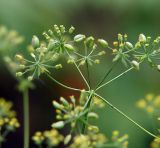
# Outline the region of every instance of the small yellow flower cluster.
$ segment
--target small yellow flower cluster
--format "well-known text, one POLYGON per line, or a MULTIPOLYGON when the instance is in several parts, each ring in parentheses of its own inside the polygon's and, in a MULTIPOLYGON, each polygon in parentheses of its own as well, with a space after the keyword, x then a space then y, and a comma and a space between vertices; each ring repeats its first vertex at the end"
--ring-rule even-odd
POLYGON ((3 117, 1 118, 6 117, 10 117, 8 118, 13 117, 16 115, 15 111, 11 110, 12 106, 13 106, 12 102, 7 101, 9 102, 7 102, 4 98, 0 98, 0 117, 3 117))
POLYGON ((158 109, 159 109, 160 105, 160 95, 156 96, 153 94, 147 94, 145 98, 146 99, 141 99, 136 103, 137 107, 144 110, 149 113, 153 113, 154 112, 158 109))
POLYGON ((122 148, 127 148, 128 146, 128 137, 130 137, 126 134, 122 136, 121 137, 119 131, 116 130, 112 132, 112 139, 113 143, 114 143, 122 148))
POLYGON ((105 107, 106 104, 103 102, 105 101, 103 101, 97 97, 95 96, 94 95, 92 105, 96 107, 101 108, 105 107))
POLYGON ((16 115, 15 111, 11 110, 11 109, 13 105, 12 103, 8 101, 8 103, 4 98, 0 98, 0 127, 3 128, 5 127, 7 130, 12 131, 20 126, 20 125, 17 119, 16 120, 16 115))
POLYGON ((78 135, 74 137, 73 142, 69 147, 72 148, 92 148, 98 146, 103 146, 103 145, 107 140, 107 139, 104 134, 99 133, 97 134, 92 134, 82 135, 78 135))
POLYGON ((36 132, 32 138, 32 140, 36 143, 34 144, 40 145, 44 144, 50 147, 53 147, 59 145, 61 141, 62 142, 64 138, 60 133, 59 135, 59 133, 56 129, 53 129, 49 130, 43 132, 39 132, 41 131, 36 132))
POLYGON ((18 121, 16 117, 16 115, 15 111, 11 110, 11 109, 13 105, 11 102, 7 101, 3 98, 0 98, 0 130, 1 134, 0 138, 1 140, 0 142, 3 142, 10 131, 11 132, 15 131, 15 129, 20 127, 20 123, 18 121), (8 134, 5 134, 6 133, 8 134))
POLYGON ((151 142, 151 148, 159 148, 160 146, 160 139, 156 138, 151 142))

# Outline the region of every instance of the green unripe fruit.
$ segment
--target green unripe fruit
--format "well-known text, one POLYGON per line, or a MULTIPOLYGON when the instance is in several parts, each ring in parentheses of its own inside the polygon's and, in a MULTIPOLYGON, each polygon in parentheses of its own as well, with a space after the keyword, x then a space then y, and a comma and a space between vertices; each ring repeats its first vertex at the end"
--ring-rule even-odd
POLYGON ((38 37, 34 35, 32 38, 32 44, 33 48, 38 48, 40 44, 39 38, 38 37))
POLYGON ((80 42, 85 39, 85 35, 79 34, 75 36, 74 39, 75 42, 80 42))
POLYGON ((64 46, 67 50, 74 51, 74 49, 72 45, 68 44, 64 44, 64 46))
POLYGON ((108 47, 108 42, 103 39, 98 39, 98 43, 104 48, 108 47))

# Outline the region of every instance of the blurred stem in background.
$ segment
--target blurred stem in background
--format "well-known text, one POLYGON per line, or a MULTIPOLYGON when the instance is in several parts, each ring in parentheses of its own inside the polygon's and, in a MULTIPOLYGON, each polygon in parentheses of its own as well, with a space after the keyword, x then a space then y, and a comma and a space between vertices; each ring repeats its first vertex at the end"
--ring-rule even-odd
POLYGON ((23 94, 23 102, 24 116, 24 148, 29 148, 29 132, 30 134, 29 129, 29 99, 28 88, 27 88, 22 92, 23 94))
POLYGON ((30 137, 29 139, 30 133, 30 128, 29 124, 30 126, 29 117, 29 91, 30 87, 32 90, 34 87, 33 83, 25 79, 20 79, 19 82, 18 88, 21 93, 22 93, 23 97, 23 109, 24 113, 23 111, 24 121, 24 148, 29 148, 29 143, 30 137))

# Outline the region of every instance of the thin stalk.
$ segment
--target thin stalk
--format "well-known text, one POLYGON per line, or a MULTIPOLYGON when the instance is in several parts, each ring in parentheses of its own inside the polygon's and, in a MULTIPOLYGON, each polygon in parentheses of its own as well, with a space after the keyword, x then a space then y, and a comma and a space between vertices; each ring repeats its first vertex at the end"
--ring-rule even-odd
POLYGON ((153 137, 156 138, 160 139, 160 138, 146 129, 136 122, 131 118, 128 116, 123 112, 116 107, 108 101, 101 96, 96 93, 94 93, 95 95, 101 99, 112 108, 115 110, 127 119, 142 130, 143 131, 153 137))
POLYGON ((86 68, 87 70, 88 82, 91 89, 90 75, 89 68, 88 60, 86 58, 86 68))
POLYGON ((68 89, 81 92, 82 90, 70 87, 64 84, 63 84, 55 79, 46 72, 45 74, 46 74, 48 78, 49 78, 56 83, 61 86, 68 89))
POLYGON ((28 88, 26 88, 23 92, 23 102, 24 116, 24 148, 29 148, 29 124, 30 126, 29 121, 29 99, 28 92, 28 88))
POLYGON ((132 67, 128 69, 117 76, 105 83, 98 87, 95 91, 96 91, 105 86, 117 79, 125 74, 133 69, 133 67, 132 67))
MULTIPOLYGON (((90 91, 90 87, 87 81, 79 68, 74 59, 73 58, 73 62, 75 66, 79 72, 84 81, 89 89, 90 91)), ((66 49, 66 52, 70 58, 72 58, 68 51, 66 49)))
POLYGON ((112 71, 116 65, 117 65, 118 61, 117 62, 113 64, 109 70, 108 69, 104 76, 97 85, 96 88, 98 88, 105 80, 112 71))

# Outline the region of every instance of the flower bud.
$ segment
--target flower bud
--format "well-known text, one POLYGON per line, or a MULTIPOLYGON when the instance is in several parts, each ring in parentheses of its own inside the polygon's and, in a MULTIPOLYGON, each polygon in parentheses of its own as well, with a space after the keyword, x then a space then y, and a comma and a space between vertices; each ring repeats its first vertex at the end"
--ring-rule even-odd
POLYGON ((99 128, 96 126, 92 126, 94 125, 88 127, 88 129, 89 131, 97 133, 98 131, 99 133, 99 128))
POLYGON ((42 35, 47 39, 45 40, 49 40, 50 38, 50 37, 45 31, 42 35))
POLYGON ((69 32, 71 35, 74 31, 75 29, 72 25, 69 30, 69 32))
POLYGON ((139 37, 139 42, 141 43, 145 43, 147 40, 145 35, 144 34, 140 34, 139 37))
POLYGON ((103 39, 98 39, 98 43, 104 48, 108 47, 108 42, 103 39))
POLYGON ((54 128, 59 128, 57 129, 63 128, 65 124, 64 125, 64 121, 59 121, 52 124, 53 129, 54 128))
POLYGON ((98 59, 94 60, 95 65, 96 64, 99 64, 101 62, 99 61, 101 60, 98 59))
POLYGON ((72 137, 71 134, 70 134, 66 136, 64 140, 64 144, 67 145, 70 141, 72 137))
POLYGON ((19 54, 15 55, 16 60, 18 61, 22 61, 24 59, 22 55, 17 55, 19 54))
POLYGON ((157 65, 157 70, 160 71, 160 65, 157 65))
POLYGON ((123 40, 123 36, 120 34, 118 34, 118 41, 122 42, 123 40))
POLYGON ((118 42, 116 41, 114 41, 113 44, 113 46, 117 47, 118 46, 118 42))
POLYGON ((149 35, 147 38, 147 42, 150 42, 151 41, 151 37, 149 35))
POLYGON ((62 65, 60 64, 58 64, 56 65, 55 66, 56 69, 61 69, 62 67, 62 65))
POLYGON ((50 36, 53 36, 53 31, 49 29, 48 32, 50 36))
POLYGON ((107 53, 104 51, 102 51, 97 54, 100 56, 101 56, 107 53))
POLYGON ((157 39, 156 38, 153 42, 154 45, 157 45, 159 43, 157 39))
POLYGON ((32 43, 31 43, 34 48, 38 48, 40 44, 40 42, 37 36, 34 35, 32 38, 32 43))
POLYGON ((28 76, 28 81, 32 81, 33 80, 33 76, 28 76))
POLYGON ((139 70, 139 63, 137 61, 133 60, 131 63, 133 67, 137 70, 139 70))
POLYGON ((85 35, 79 34, 75 36, 74 39, 75 42, 80 42, 85 39, 85 35))
POLYGON ((62 105, 55 101, 52 102, 54 107, 58 109, 62 109, 64 107, 62 105))
POLYGON ((18 77, 22 76, 24 74, 21 72, 17 72, 16 75, 18 77))
POLYGON ((25 67, 25 65, 21 64, 19 66, 20 69, 24 69, 25 67))
POLYGON ((34 53, 29 54, 35 59, 36 57, 34 53))
POLYGON ((74 51, 74 49, 72 45, 68 44, 64 44, 64 46, 67 50, 74 51))
POLYGON ((60 29, 61 33, 65 33, 66 32, 65 29, 64 25, 60 25, 60 29))
POLYGON ((138 41, 135 45, 135 46, 137 49, 141 47, 140 41, 139 43, 138 41))
POLYGON ((128 42, 126 42, 125 45, 130 49, 134 48, 133 47, 132 43, 128 42))
POLYGON ((124 40, 127 41, 127 36, 128 38, 127 34, 124 34, 124 40))
POLYGON ((145 44, 145 47, 149 47, 149 44, 145 44))
POLYGON ((89 118, 93 118, 98 119, 99 118, 98 114, 93 112, 89 112, 88 115, 89 118))
POLYGON ((74 105, 76 101, 74 96, 72 96, 74 95, 70 96, 71 101, 74 105))
POLYGON ((79 65, 83 66, 86 62, 86 60, 82 60, 79 64, 79 65))
POLYGON ((85 45, 86 43, 87 48, 92 48, 94 44, 94 38, 92 36, 88 37, 85 41, 85 45))
POLYGON ((64 106, 69 106, 69 104, 67 100, 65 98, 61 97, 60 98, 61 103, 62 102, 64 106))
POLYGON ((67 60, 68 65, 69 64, 73 64, 74 62, 74 60, 75 59, 71 58, 67 60))

